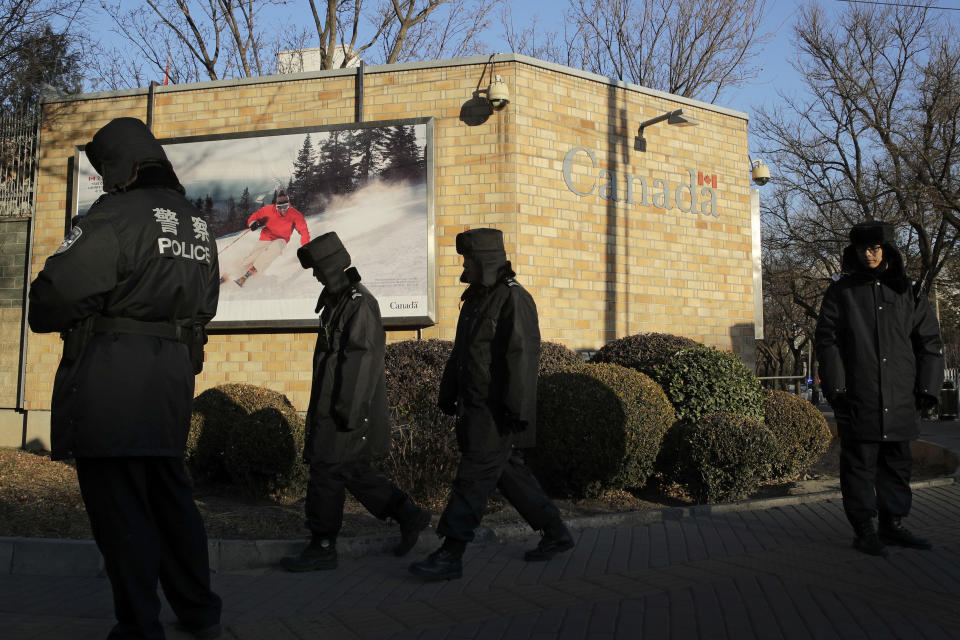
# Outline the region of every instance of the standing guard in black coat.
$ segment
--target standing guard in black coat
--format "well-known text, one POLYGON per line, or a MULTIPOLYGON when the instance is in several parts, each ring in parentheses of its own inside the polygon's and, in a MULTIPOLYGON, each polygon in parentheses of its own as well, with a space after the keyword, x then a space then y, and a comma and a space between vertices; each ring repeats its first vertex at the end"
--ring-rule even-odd
POLYGON ((184 467, 183 457, 189 426, 195 379, 203 364, 204 325, 216 314, 219 291, 216 244, 201 213, 184 197, 184 191, 160 144, 140 120, 120 117, 98 131, 84 151, 103 179, 104 194, 77 223, 54 255, 50 256, 30 288, 28 320, 34 332, 60 332, 64 338, 63 355, 54 382, 51 422, 52 458, 75 458, 79 484, 95 538, 112 585, 117 623, 108 638, 164 638, 158 617, 161 605, 157 592, 158 579, 181 627, 198 638, 219 637, 221 601, 210 588, 207 540, 184 467))
POLYGON ((538 547, 524 553, 527 561, 544 561, 575 546, 559 512, 524 463, 523 449, 535 446, 536 410, 540 336, 536 306, 530 294, 514 279, 515 274, 507 260, 501 231, 483 227, 457 234, 456 249, 463 256, 464 268, 461 281, 470 285, 464 293, 453 349, 441 381, 438 405, 443 412, 457 416, 456 431, 461 459, 447 507, 441 517, 437 532, 445 538, 442 546, 423 561, 411 564, 409 571, 427 579, 452 579, 462 577, 462 555, 481 520, 488 496, 496 487, 533 529, 544 533, 538 547))
POLYGON ((920 412, 935 409, 944 371, 941 336, 938 323, 922 290, 906 277, 902 258, 895 245, 895 229, 887 223, 871 221, 855 225, 850 232, 850 243, 843 253, 843 277, 830 285, 824 296, 815 334, 815 343, 824 392, 835 413, 841 445, 840 480, 845 513, 855 532, 854 547, 870 555, 887 556, 886 544, 930 550, 930 543, 908 531, 900 522, 910 511, 912 494, 909 486, 912 462, 909 442, 919 436, 920 412), (879 515, 879 534, 873 520, 879 515))
POLYGON ((420 532, 429 525, 430 513, 418 506, 371 464, 371 459, 387 455, 391 440, 386 404, 384 359, 385 337, 378 302, 361 283, 357 270, 350 267, 351 259, 336 233, 330 232, 313 240, 299 249, 297 254, 303 268, 312 269, 315 277, 324 286, 315 310, 322 313, 313 362, 313 381, 306 421, 307 435, 303 457, 311 468, 305 505, 306 523, 311 533, 311 542, 299 556, 283 558, 282 567, 295 572, 337 568, 336 538, 341 528, 346 490, 350 491, 372 515, 380 519, 391 517, 400 524, 401 540, 393 549, 396 556, 404 556, 416 543, 420 532))

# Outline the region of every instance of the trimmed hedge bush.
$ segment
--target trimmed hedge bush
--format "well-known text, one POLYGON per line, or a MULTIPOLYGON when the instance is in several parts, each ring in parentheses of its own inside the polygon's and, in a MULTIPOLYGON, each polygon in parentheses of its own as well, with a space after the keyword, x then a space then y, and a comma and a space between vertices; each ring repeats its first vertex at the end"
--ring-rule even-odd
POLYGON ((804 473, 825 454, 832 439, 832 434, 822 412, 810 403, 799 396, 788 392, 776 390, 764 390, 764 408, 765 424, 777 439, 777 443, 771 470, 772 477, 778 479, 795 479, 804 473))
POLYGON ((538 374, 541 377, 567 369, 571 367, 578 366, 584 364, 584 360, 582 356, 575 351, 560 343, 547 341, 542 341, 540 344, 539 365, 538 374))
POLYGON ((186 461, 192 475, 207 482, 234 485, 247 495, 255 497, 272 497, 286 493, 299 493, 305 490, 307 469, 301 460, 304 442, 304 422, 285 395, 261 387, 245 384, 225 384, 206 390, 194 399, 190 431, 187 444, 186 461))
POLYGON ((608 490, 637 488, 645 484, 652 472, 663 435, 674 420, 674 411, 660 387, 647 376, 631 369, 614 364, 581 364, 540 378, 538 392, 537 449, 530 462, 540 482, 552 493, 576 497, 594 497, 608 490))
POLYGON ((706 415, 694 423, 678 424, 676 442, 679 446, 677 481, 684 486, 693 499, 700 503, 714 503, 743 499, 755 490, 761 480, 768 476, 776 445, 775 437, 761 422, 742 415, 728 412, 719 412, 706 415))
POLYGON ((651 375, 662 387, 676 410, 678 420, 685 422, 695 422, 706 415, 717 412, 734 412, 761 422, 764 417, 763 390, 755 374, 746 367, 740 357, 734 353, 700 345, 677 352, 669 359, 656 367, 651 375))
POLYGON ((590 363, 612 363, 635 369, 648 375, 652 375, 657 366, 667 361, 678 352, 699 345, 694 340, 685 337, 655 332, 651 332, 628 336, 612 341, 606 344, 591 357, 590 363))
POLYGON ((459 460, 453 418, 445 415, 437 408, 438 390, 444 367, 452 350, 452 341, 431 340, 408 340, 387 345, 385 355, 387 405, 392 423, 393 446, 390 453, 380 464, 383 471, 402 489, 421 502, 438 503, 447 497, 459 460))

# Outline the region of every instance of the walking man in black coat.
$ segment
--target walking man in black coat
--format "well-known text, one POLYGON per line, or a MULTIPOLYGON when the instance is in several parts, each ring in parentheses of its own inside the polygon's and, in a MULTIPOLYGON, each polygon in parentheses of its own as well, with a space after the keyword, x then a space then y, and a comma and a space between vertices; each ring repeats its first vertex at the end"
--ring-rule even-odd
POLYGON ((380 519, 391 517, 400 524, 401 540, 393 549, 396 556, 405 555, 416 543, 420 532, 429 525, 430 513, 418 506, 370 463, 372 459, 386 455, 390 448, 391 438, 386 405, 384 360, 385 338, 378 302, 362 284, 356 268, 350 268, 351 258, 334 231, 312 240, 297 251, 302 267, 311 270, 323 287, 316 310, 322 313, 314 357, 311 396, 306 419, 307 435, 303 459, 311 466, 305 506, 306 522, 311 534, 311 542, 299 556, 283 558, 282 567, 297 572, 337 568, 336 538, 341 528, 346 490, 350 491, 372 515, 380 519))
POLYGON ((887 223, 871 221, 855 225, 850 232, 850 244, 843 253, 843 276, 827 288, 814 335, 824 392, 835 413, 841 444, 840 479, 845 513, 855 532, 854 547, 867 554, 887 556, 886 544, 930 550, 930 543, 907 530, 901 522, 910 511, 912 495, 909 483, 912 463, 910 441, 919 436, 920 413, 937 407, 944 366, 939 326, 924 293, 906 277, 902 258, 895 245, 895 229, 887 223), (879 532, 873 520, 879 515, 879 532))
POLYGON ((32 283, 29 296, 29 324, 35 332, 62 332, 65 349, 54 382, 51 423, 52 458, 75 458, 79 484, 95 538, 112 585, 117 622, 108 638, 164 638, 164 631, 158 619, 161 604, 157 592, 158 579, 181 627, 198 638, 219 637, 221 601, 210 589, 207 541, 201 517, 194 502, 183 461, 195 381, 203 361, 204 326, 216 313, 219 291, 216 245, 201 214, 184 196, 184 191, 160 144, 140 120, 120 117, 99 130, 84 150, 102 178, 105 192, 81 218, 32 283))
POLYGON ((456 251, 463 256, 464 268, 461 281, 468 284, 457 326, 454 347, 442 377, 438 405, 444 413, 457 416, 456 431, 461 459, 448 504, 438 524, 438 533, 445 538, 441 547, 427 558, 410 566, 410 572, 430 580, 461 578, 462 574, 462 555, 480 523, 489 494, 497 487, 533 529, 544 533, 539 545, 525 554, 527 561, 545 561, 575 545, 556 508, 525 464, 522 450, 535 445, 536 413, 540 339, 537 310, 531 295, 517 282, 505 252, 501 230, 481 228, 457 234, 456 251))

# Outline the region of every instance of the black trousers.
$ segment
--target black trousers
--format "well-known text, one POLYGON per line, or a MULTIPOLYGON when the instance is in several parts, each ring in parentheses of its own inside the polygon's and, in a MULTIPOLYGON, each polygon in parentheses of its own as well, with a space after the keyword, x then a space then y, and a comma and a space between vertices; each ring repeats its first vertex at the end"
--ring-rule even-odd
POLYGON ((462 454, 449 501, 440 519, 437 530, 440 535, 464 542, 471 542, 474 537, 474 531, 480 524, 489 494, 496 488, 534 530, 543 530, 549 525, 560 521, 559 510, 546 495, 537 480, 526 465, 522 451, 511 447, 498 452, 462 454))
POLYGON ((220 622, 221 599, 211 590, 207 541, 201 517, 194 501, 182 459, 166 457, 77 458, 78 480, 96 542, 104 558, 106 570, 112 586, 117 623, 109 634, 108 639, 146 638, 159 639, 165 636, 158 618, 161 606, 157 590, 158 580, 171 607, 180 621, 188 626, 205 627, 220 622))
POLYGON ((305 502, 306 524, 313 537, 335 540, 342 526, 345 494, 347 490, 374 516, 381 520, 391 516, 396 517, 400 506, 408 498, 384 474, 365 460, 340 463, 312 463, 305 502))
POLYGON ((904 517, 909 514, 912 498, 910 483, 912 460, 909 441, 882 442, 841 439, 840 478, 844 509, 848 519, 855 528, 879 515, 881 520, 894 517, 904 517))

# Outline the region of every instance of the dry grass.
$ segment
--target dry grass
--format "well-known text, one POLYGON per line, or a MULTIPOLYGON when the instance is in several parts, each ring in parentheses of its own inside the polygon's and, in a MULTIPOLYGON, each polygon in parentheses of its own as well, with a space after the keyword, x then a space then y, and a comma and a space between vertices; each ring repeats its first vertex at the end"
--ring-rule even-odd
MULTIPOLYGON (((52 462, 48 456, 12 449, 0 449, 0 536, 88 539, 92 537, 73 466, 68 462, 52 462)), ((214 487, 199 487, 195 494, 209 537, 224 539, 297 539, 306 537, 302 500, 286 502, 241 499, 214 487)), ((597 499, 558 503, 565 517, 688 505, 691 501, 676 487, 649 487, 634 493, 623 491, 611 492, 597 499)), ((808 492, 839 487, 837 477, 839 448, 836 441, 803 479, 796 482, 765 485, 754 496, 767 497, 808 492)), ((394 524, 377 521, 348 496, 341 536, 365 535, 396 532, 394 524)), ((483 522, 489 525, 518 519, 516 512, 495 495, 491 499, 483 522)), ((914 478, 929 478, 947 474, 953 471, 917 462, 914 469, 914 478)), ((443 501, 427 505, 435 515, 443 509, 443 501)))

